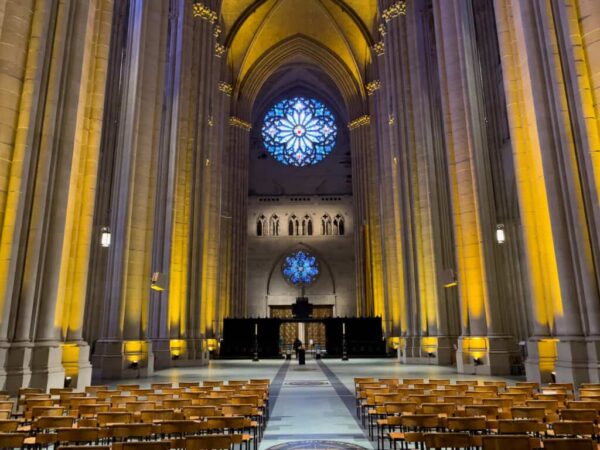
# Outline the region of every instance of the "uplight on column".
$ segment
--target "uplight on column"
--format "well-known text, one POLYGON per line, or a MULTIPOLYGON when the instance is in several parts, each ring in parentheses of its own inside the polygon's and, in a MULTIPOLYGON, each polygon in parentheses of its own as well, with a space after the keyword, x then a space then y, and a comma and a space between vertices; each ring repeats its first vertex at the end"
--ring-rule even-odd
POLYGON ((505 243, 505 236, 504 225, 502 224, 498 224, 496 227, 496 240, 498 244, 502 244, 505 243))
POLYGON ((100 240, 101 246, 106 248, 110 247, 111 243, 111 235, 110 228, 104 226, 101 230, 101 238, 100 240))

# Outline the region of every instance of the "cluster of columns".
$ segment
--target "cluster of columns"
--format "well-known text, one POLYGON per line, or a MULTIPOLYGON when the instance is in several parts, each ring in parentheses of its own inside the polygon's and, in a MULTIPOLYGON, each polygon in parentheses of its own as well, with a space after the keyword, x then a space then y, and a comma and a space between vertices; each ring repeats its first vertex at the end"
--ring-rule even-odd
POLYGON ((600 29, 600 9, 594 2, 569 0, 551 3, 487 1, 480 2, 415 0, 407 2, 380 1, 381 27, 371 91, 377 118, 371 129, 376 133, 381 181, 381 210, 386 306, 392 324, 387 333, 398 337, 401 358, 407 362, 435 358, 440 363, 451 363, 452 347, 455 347, 458 372, 508 374, 525 353, 528 378, 538 380, 596 381, 599 375, 597 329, 600 325, 598 285, 598 148, 597 61, 597 34, 600 29), (496 241, 497 230, 503 230, 507 240, 496 241))
POLYGON ((220 273, 221 247, 237 251, 238 242, 223 243, 221 226, 231 215, 238 219, 243 210, 222 209, 224 179, 243 171, 244 139, 240 136, 232 145, 241 149, 232 163, 224 150, 229 144, 224 137, 232 127, 229 120, 230 91, 220 79, 224 65, 219 19, 220 1, 172 0, 165 2, 95 0, 85 1, 5 1, 0 9, 0 220, 0 388, 13 393, 21 387, 58 387, 68 383, 79 388, 90 383, 92 374, 106 378, 148 375, 156 368, 205 361, 211 342, 220 332, 220 319, 235 309, 228 291, 234 275, 220 273))
POLYGON ((0 387, 14 393, 21 386, 63 386, 66 376, 90 378, 89 347, 83 338, 84 307, 88 277, 87 263, 90 255, 93 230, 94 195, 97 177, 113 6, 111 0, 93 0, 88 2, 30 1, 3 1, 0 17, 0 111, 0 303, 0 387))

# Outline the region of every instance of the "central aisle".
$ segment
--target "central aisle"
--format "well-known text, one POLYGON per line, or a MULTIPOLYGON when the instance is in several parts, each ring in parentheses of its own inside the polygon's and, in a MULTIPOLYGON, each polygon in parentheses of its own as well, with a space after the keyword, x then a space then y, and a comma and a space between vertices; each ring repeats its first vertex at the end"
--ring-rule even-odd
POLYGON ((263 450, 275 445, 286 442, 318 439, 344 441, 369 448, 373 448, 356 419, 354 395, 323 362, 308 358, 306 366, 299 366, 295 360, 283 364, 275 377, 271 386, 271 416, 260 449, 263 450))

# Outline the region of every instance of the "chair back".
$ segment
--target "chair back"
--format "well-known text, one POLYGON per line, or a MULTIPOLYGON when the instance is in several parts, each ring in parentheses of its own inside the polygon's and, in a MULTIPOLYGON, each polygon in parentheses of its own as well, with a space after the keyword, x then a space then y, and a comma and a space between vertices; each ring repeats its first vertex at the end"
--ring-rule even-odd
POLYGON ((471 441, 469 433, 425 433, 424 438, 427 449, 444 449, 448 448, 457 449, 471 449, 471 441))
POLYGON ((544 450, 595 450, 596 446, 593 440, 589 439, 577 438, 570 438, 568 439, 545 439, 543 442, 544 450))
POLYGON ((229 450, 232 446, 232 437, 228 435, 203 435, 199 436, 190 436, 185 439, 186 450, 229 450))
POLYGON ((482 449, 485 450, 531 450, 530 437, 525 435, 521 436, 482 436, 482 449))

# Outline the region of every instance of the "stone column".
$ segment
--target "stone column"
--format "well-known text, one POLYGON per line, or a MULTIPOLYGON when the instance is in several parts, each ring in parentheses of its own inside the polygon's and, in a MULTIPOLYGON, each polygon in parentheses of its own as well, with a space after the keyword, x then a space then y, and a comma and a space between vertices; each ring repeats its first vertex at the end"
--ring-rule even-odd
POLYGON ((186 33, 184 26, 185 15, 189 13, 186 2, 182 0, 171 0, 169 8, 169 19, 167 41, 167 55, 163 107, 163 113, 161 117, 160 144, 157 161, 156 192, 153 237, 152 274, 158 274, 155 289, 151 292, 149 310, 149 338, 151 339, 156 369, 171 366, 171 357, 168 314, 171 301, 178 302, 179 298, 171 298, 169 286, 171 259, 171 249, 173 245, 173 220, 175 204, 176 163, 177 159, 181 90, 182 86, 183 40, 186 33))
MULTIPOLYGON (((110 124, 109 128, 116 128, 114 148, 114 156, 106 154, 103 164, 109 165, 110 183, 104 187, 110 191, 109 200, 105 206, 110 212, 110 227, 113 238, 106 262, 103 295, 103 301, 96 301, 95 306, 100 309, 102 323, 93 358, 93 366, 103 378, 133 377, 152 373, 154 366, 152 343, 148 339, 148 324, 152 269, 152 234, 156 193, 156 172, 164 94, 164 83, 169 3, 135 1, 128 3, 126 30, 121 41, 113 41, 113 48, 117 55, 121 48, 126 48, 121 71, 124 76, 117 79, 118 85, 112 86, 121 96, 118 106, 118 122, 110 124)), ((104 212, 99 208, 97 215, 104 212)), ((105 145, 111 144, 107 138, 105 145)))
POLYGON ((225 183, 229 185, 231 201, 231 227, 232 231, 231 242, 230 272, 231 294, 229 308, 231 317, 245 317, 247 312, 246 268, 247 258, 247 224, 248 192, 248 167, 250 139, 249 134, 251 127, 250 123, 236 116, 231 116, 229 120, 229 129, 230 139, 228 151, 230 155, 230 163, 228 175, 228 179, 225 183))
POLYGON ((434 3, 434 15, 436 31, 436 41, 440 43, 438 51, 439 68, 447 152, 452 193, 454 226, 456 243, 459 294, 462 312, 462 335, 458 342, 457 367, 459 372, 510 374, 510 356, 516 349, 516 344, 506 335, 496 277, 494 246, 495 216, 487 142, 483 125, 484 119, 475 42, 473 17, 470 3, 457 1, 434 3))

